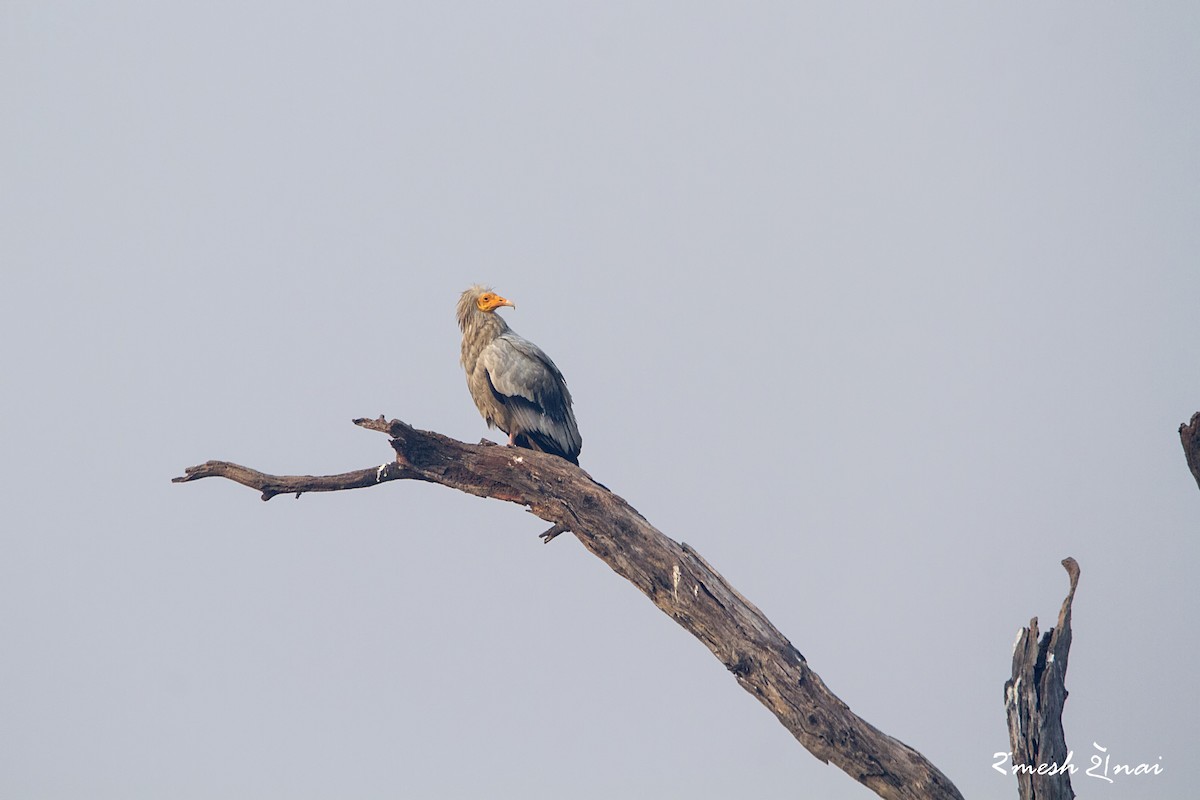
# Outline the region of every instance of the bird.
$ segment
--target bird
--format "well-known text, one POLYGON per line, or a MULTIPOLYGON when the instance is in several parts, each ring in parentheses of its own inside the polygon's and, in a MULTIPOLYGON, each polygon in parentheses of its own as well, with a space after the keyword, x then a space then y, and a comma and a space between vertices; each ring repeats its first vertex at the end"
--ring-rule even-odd
POLYGON ((538 346, 515 333, 496 311, 503 307, 515 308, 515 304, 488 287, 475 285, 463 292, 457 304, 457 320, 462 331, 461 358, 471 396, 489 427, 497 427, 509 436, 509 445, 557 455, 577 465, 582 442, 573 411, 571 394, 558 367, 538 346))

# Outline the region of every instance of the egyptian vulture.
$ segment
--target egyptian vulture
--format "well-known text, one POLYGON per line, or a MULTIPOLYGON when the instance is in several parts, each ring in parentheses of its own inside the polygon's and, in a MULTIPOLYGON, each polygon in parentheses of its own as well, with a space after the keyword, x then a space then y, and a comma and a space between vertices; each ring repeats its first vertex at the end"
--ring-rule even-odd
POLYGON ((476 285, 463 292, 457 306, 457 318, 462 332, 461 361, 472 398, 489 427, 497 427, 510 436, 508 444, 557 455, 577 464, 581 446, 581 439, 572 409, 572 400, 563 376, 552 360, 537 346, 513 332, 496 312, 498 308, 516 305, 488 288, 476 285))

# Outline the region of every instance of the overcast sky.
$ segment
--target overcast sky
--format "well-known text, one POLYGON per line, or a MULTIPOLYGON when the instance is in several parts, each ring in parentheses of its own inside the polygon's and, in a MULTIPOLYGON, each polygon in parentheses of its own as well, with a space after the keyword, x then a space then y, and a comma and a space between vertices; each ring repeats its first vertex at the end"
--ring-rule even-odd
POLYGON ((0 3, 0 346, 3 358, 0 575, 0 798, 23 798, 771 797, 870 798, 869 791, 814 758, 699 644, 568 535, 542 546, 544 523, 515 506, 414 482, 262 503, 255 492, 222 480, 172 486, 185 467, 218 457, 274 473, 335 473, 388 461, 387 438, 351 426, 352 417, 384 414, 472 442, 487 434, 460 373, 454 302, 467 285, 485 281, 518 304, 500 313, 557 360, 576 399, 584 467, 674 539, 686 541, 768 615, 855 713, 925 754, 970 798, 1016 798, 1015 781, 991 767, 1007 743, 1002 697, 1016 631, 1035 614, 1049 628, 1068 587, 1062 557, 1081 563, 1064 726, 1081 768, 1102 745, 1114 763, 1161 765, 1161 776, 1074 779, 1081 798, 1193 798, 1198 777, 1200 492, 1186 468, 1175 429, 1199 408, 1200 6, 1194 3, 177 3, 4 1, 0 3))

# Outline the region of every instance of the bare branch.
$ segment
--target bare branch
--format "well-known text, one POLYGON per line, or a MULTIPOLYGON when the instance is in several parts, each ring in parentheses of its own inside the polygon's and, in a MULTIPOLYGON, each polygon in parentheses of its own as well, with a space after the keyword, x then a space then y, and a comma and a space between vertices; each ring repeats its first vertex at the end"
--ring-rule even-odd
POLYGON ((569 532, 568 528, 562 524, 556 523, 556 524, 538 536, 543 540, 543 543, 548 543, 560 534, 569 532))
POLYGON ((1005 700, 1013 764, 1017 769, 1018 786, 1021 800, 1071 800, 1075 797, 1065 765, 1068 754, 1061 718, 1066 698, 1065 677, 1071 640, 1071 608, 1080 573, 1077 562, 1069 557, 1061 561, 1069 576, 1070 588, 1061 608, 1056 626, 1039 638, 1037 617, 1032 618, 1029 627, 1022 629, 1014 646, 1012 677, 1005 685, 1005 700))
POLYGON ((1199 487, 1200 485, 1200 411, 1191 417, 1190 423, 1180 425, 1179 432, 1187 463, 1199 487))
POLYGON ((692 548, 663 535, 622 499, 589 477, 582 469, 558 457, 523 449, 490 445, 472 445, 382 418, 354 420, 362 427, 387 433, 396 454, 396 464, 328 477, 271 476, 224 462, 212 462, 192 468, 178 482, 219 475, 260 490, 265 498, 286 492, 323 491, 357 488, 396 479, 414 479, 441 484, 467 493, 521 504, 554 526, 541 535, 547 541, 568 530, 590 551, 644 593, 655 605, 707 646, 733 674, 740 685, 766 706, 806 749, 823 762, 831 762, 882 797, 911 800, 961 799, 961 794, 939 770, 915 750, 866 723, 829 691, 801 654, 756 607, 746 600, 692 548))
POLYGON ((261 499, 266 501, 279 494, 294 494, 298 497, 304 492, 324 492, 367 487, 391 480, 407 477, 396 463, 390 462, 377 467, 329 476, 278 476, 266 474, 234 463, 214 460, 197 466, 186 468, 184 476, 173 478, 171 482, 182 483, 209 477, 223 477, 262 492, 261 499))

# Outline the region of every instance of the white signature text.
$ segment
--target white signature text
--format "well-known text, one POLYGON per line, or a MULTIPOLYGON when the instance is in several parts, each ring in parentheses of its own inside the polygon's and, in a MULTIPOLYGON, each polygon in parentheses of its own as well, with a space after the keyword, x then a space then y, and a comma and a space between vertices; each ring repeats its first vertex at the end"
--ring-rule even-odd
MULTIPOLYGON (((1119 776, 1159 775, 1164 771, 1160 763, 1152 763, 1127 764, 1112 761, 1107 749, 1094 741, 1093 746, 1097 752, 1090 756, 1090 765, 1083 775, 1112 783, 1119 776)), ((992 768, 1003 774, 1023 774, 1052 776, 1064 773, 1074 775, 1080 768, 1072 762, 1074 752, 1070 750, 1062 763, 1034 764, 1011 764, 1011 753, 1003 752, 994 753, 992 768)), ((1161 755, 1157 761, 1161 762, 1161 755)))

